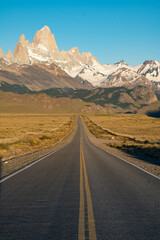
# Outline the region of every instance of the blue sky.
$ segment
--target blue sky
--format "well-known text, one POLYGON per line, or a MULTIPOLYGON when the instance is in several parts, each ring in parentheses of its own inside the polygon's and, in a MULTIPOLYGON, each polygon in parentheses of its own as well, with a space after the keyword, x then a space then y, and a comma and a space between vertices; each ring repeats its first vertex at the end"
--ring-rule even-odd
POLYGON ((10 48, 13 54, 14 48, 21 34, 24 33, 26 38, 31 42, 37 30, 41 29, 44 25, 48 25, 54 34, 59 50, 65 49, 66 50, 76 46, 79 48, 80 52, 85 51, 89 51, 102 63, 110 63, 112 64, 123 59, 130 65, 135 65, 140 63, 147 59, 151 60, 154 59, 160 61, 160 0, 106 0, 91 1, 67 0, 47 0, 43 1, 31 0, 26 1, 20 0, 7 0, 1 1, 0 12, 0 45, 5 54, 10 48))

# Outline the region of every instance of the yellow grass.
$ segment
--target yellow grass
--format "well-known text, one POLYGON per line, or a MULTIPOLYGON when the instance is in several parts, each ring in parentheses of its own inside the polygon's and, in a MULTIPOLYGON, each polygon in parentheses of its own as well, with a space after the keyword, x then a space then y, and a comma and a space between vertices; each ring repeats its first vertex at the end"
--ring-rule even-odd
POLYGON ((133 137, 138 140, 154 142, 154 143, 159 142, 160 142, 160 119, 158 119, 138 114, 134 115, 130 114, 126 115, 126 114, 117 115, 112 115, 100 116, 90 115, 89 118, 96 123, 102 127, 116 133, 133 137))
POLYGON ((4 114, 6 115, 1 114, 0 117, 0 155, 5 159, 28 153, 51 145, 55 143, 66 136, 70 131, 73 125, 73 122, 75 118, 73 115, 46 115, 34 114, 36 115, 28 114, 4 114))

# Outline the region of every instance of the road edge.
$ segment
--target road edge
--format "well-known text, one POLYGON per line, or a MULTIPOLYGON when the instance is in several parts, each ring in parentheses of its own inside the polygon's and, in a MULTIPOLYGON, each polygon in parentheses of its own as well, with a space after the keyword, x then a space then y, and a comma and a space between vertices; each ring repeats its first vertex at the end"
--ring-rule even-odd
POLYGON ((103 145, 105 144, 100 143, 99 139, 96 138, 89 130, 84 122, 82 117, 81 116, 81 120, 85 130, 87 136, 90 142, 97 147, 106 152, 114 156, 115 156, 120 159, 120 160, 125 162, 131 165, 148 174, 154 177, 159 180, 160 180, 160 177, 154 174, 150 171, 147 170, 141 166, 139 166, 138 161, 140 164, 140 162, 144 164, 146 168, 147 165, 151 165, 156 166, 143 161, 137 158, 137 161, 134 160, 136 159, 132 157, 132 156, 117 149, 116 150, 116 154, 111 151, 108 146, 103 145), (120 156, 120 154, 123 154, 123 157, 120 156))
MULTIPOLYGON (((78 118, 76 115, 76 118, 74 122, 74 124, 70 132, 62 139, 58 142, 53 145, 39 150, 31 153, 14 158, 14 161, 17 161, 18 158, 19 160, 23 159, 24 163, 19 167, 9 172, 8 173, 8 174, 2 176, 1 174, 0 179, 0 183, 1 183, 18 173, 28 168, 42 160, 56 152, 60 150, 66 146, 71 142, 75 135, 77 131, 78 123, 78 118), (30 161, 27 161, 28 158, 32 158, 31 159, 30 161), (26 162, 25 160, 26 159, 26 162)), ((2 164, 6 164, 2 162, 1 165, 1 171, 2 169, 2 164)))

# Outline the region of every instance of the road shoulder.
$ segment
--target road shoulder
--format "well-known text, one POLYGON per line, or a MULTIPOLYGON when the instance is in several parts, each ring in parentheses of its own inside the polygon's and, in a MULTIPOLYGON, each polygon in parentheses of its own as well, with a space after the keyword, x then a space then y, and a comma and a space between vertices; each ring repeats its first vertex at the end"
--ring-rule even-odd
POLYGON ((2 179, 8 176, 32 163, 37 161, 39 159, 63 147, 69 143, 73 138, 74 137, 77 130, 78 118, 76 118, 74 122, 74 125, 69 134, 62 139, 60 141, 53 145, 28 154, 17 157, 14 158, 4 162, 1 162, 0 167, 0 179, 2 179))
POLYGON ((160 166, 152 164, 143 160, 139 159, 138 156, 134 156, 134 157, 130 154, 118 149, 111 147, 105 145, 105 140, 103 139, 99 139, 94 136, 89 130, 84 122, 82 118, 81 117, 82 121, 83 125, 84 125, 85 131, 90 141, 95 145, 111 153, 112 154, 117 156, 125 160, 126 161, 130 162, 130 163, 135 165, 140 168, 141 168, 150 173, 158 177, 160 177, 160 166))

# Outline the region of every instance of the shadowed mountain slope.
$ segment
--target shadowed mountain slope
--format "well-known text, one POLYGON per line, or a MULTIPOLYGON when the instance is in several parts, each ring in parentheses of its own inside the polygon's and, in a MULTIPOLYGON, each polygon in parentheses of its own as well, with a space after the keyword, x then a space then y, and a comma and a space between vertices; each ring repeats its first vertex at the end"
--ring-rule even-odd
POLYGON ((0 82, 5 82, 11 84, 16 84, 22 86, 26 86, 28 89, 38 91, 43 89, 54 88, 54 87, 59 88, 66 88, 64 87, 71 88, 86 88, 91 87, 93 86, 85 81, 78 81, 75 79, 71 77, 59 67, 54 64, 48 65, 41 64, 25 65, 12 64, 8 66, 7 66, 1 70, 0 71, 0 82))

